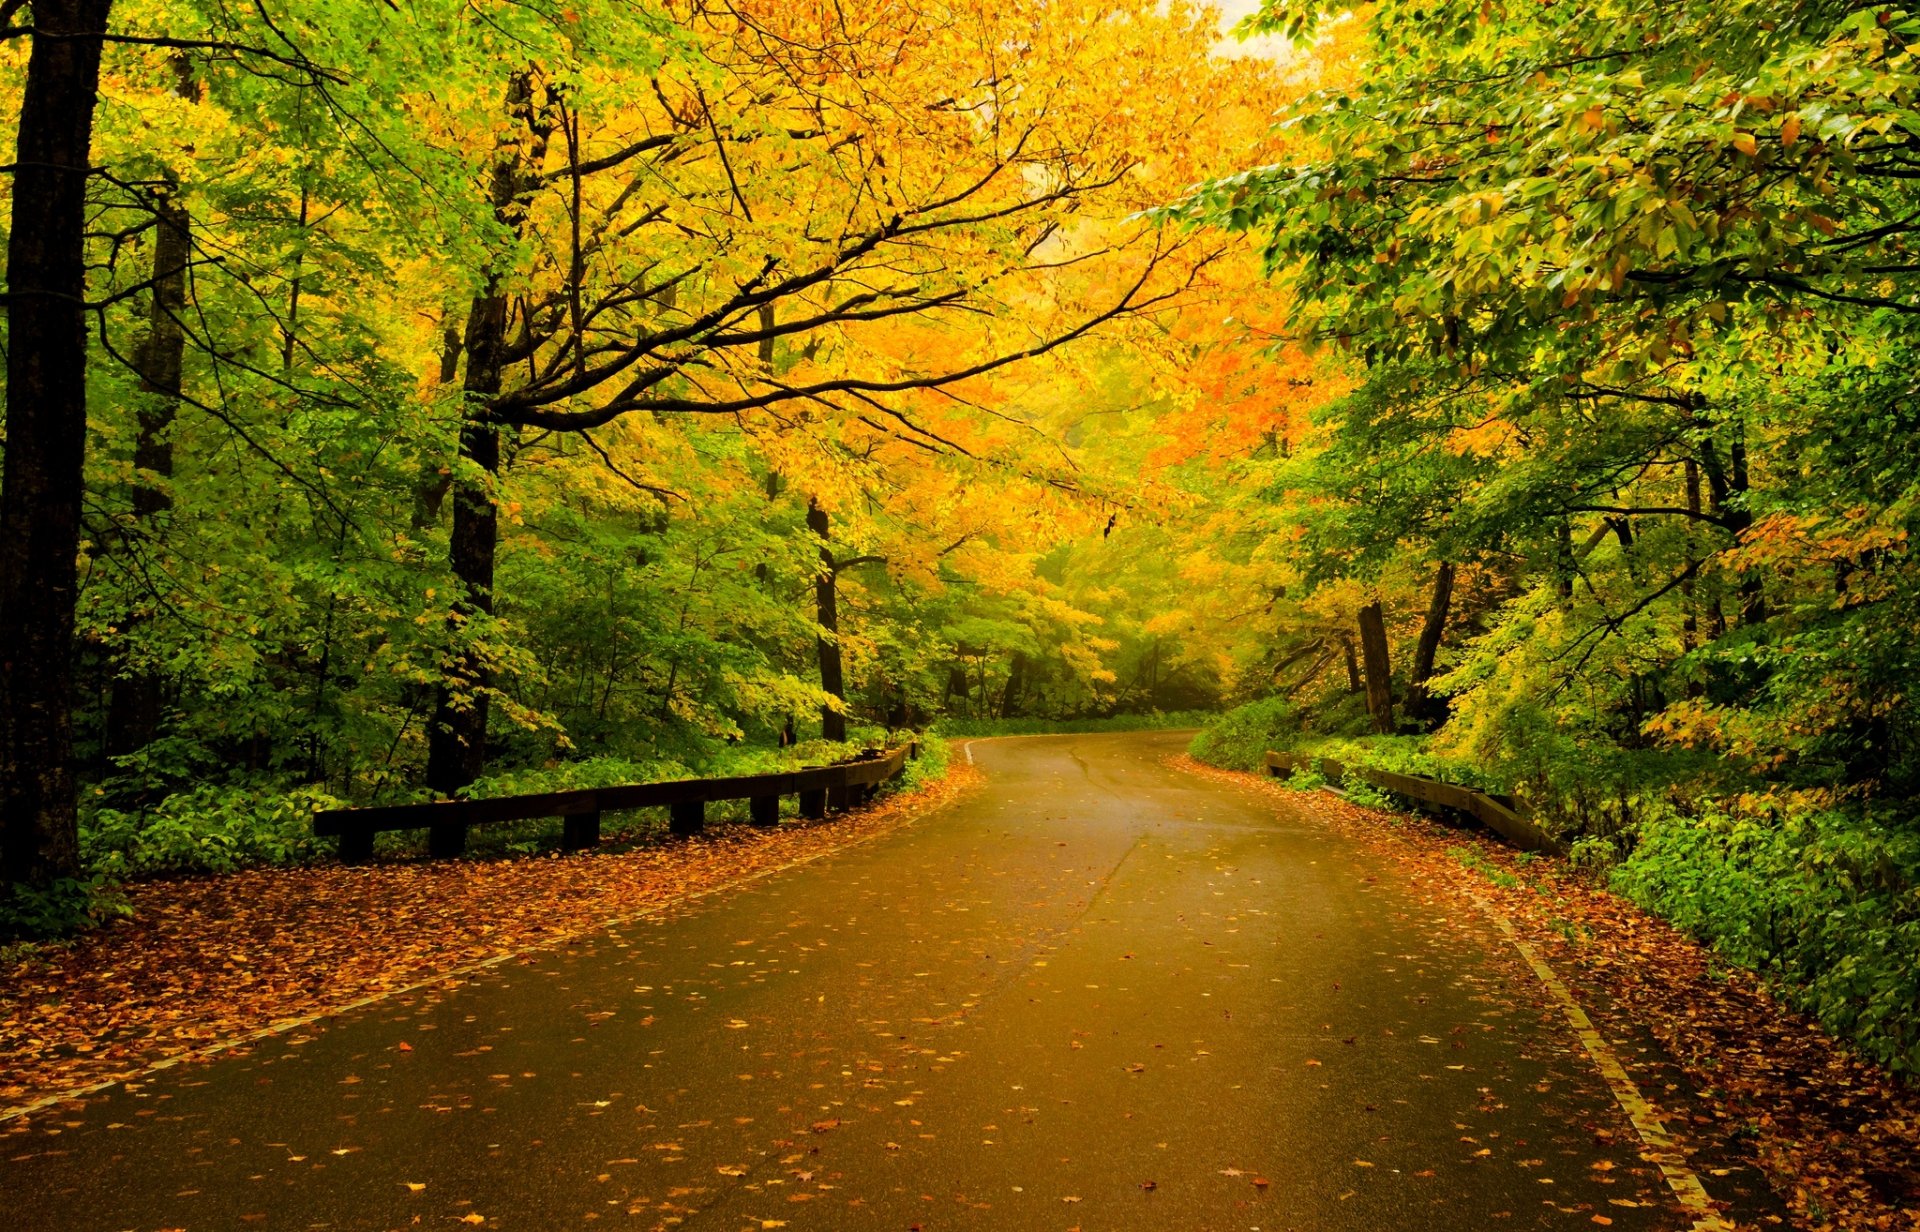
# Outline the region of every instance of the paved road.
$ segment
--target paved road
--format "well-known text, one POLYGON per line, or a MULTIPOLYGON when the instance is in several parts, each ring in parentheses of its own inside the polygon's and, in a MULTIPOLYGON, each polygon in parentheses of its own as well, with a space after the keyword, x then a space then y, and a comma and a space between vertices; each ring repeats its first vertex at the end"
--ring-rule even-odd
POLYGON ((1365 849, 1264 797, 1183 774, 1162 763, 1179 738, 1129 735, 996 740, 973 745, 985 787, 882 839, 591 941, 503 966, 459 987, 390 1000, 239 1056, 170 1071, 0 1139, 4 1227, 67 1232, 106 1229, 690 1228, 694 1229, 1309 1230, 1576 1228, 1668 1229, 1682 1224, 1574 1038, 1485 921, 1421 900, 1365 849))

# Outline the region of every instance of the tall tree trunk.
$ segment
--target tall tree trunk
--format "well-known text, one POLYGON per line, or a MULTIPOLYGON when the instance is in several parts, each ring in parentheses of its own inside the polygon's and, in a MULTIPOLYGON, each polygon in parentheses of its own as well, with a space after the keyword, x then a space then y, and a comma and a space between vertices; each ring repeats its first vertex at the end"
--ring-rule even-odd
POLYGON ((1361 608, 1358 613, 1358 624, 1365 669, 1365 681, 1368 709, 1375 731, 1382 734, 1392 734, 1394 726, 1389 650, 1381 605, 1376 601, 1361 608))
POLYGON ((1409 715, 1436 726, 1444 718, 1443 707, 1437 705, 1425 687, 1433 672, 1434 663, 1448 617, 1456 570, 1453 563, 1442 561, 1437 568, 1427 612, 1417 644, 1406 696, 1406 709, 1409 715))
POLYGON ((72 728, 73 647, 86 433, 85 201, 102 44, 111 0, 34 0, 32 41, 18 124, 7 269, 9 323, 4 481, 0 486, 0 881, 41 884, 79 872, 72 728))
MULTIPOLYGON (((821 567, 816 582, 817 623, 823 632, 816 640, 821 686, 826 693, 844 702, 845 696, 842 653, 838 640, 837 597, 837 569, 829 538, 830 525, 828 513, 814 500, 810 500, 807 515, 807 526, 818 538, 821 567)), ((846 738, 845 713, 828 705, 821 708, 823 739, 843 742, 846 738)))
MULTIPOLYGON (((1728 452, 1728 462, 1723 464, 1711 439, 1701 441, 1700 462, 1708 481, 1712 510, 1739 540, 1751 526, 1753 518, 1745 498, 1750 490, 1744 424, 1735 423, 1736 433, 1728 452)), ((1757 624, 1766 620, 1766 607, 1762 580, 1756 571, 1748 571, 1742 575, 1739 587, 1742 624, 1757 624)), ((1725 618, 1715 611, 1716 637, 1724 632, 1725 618)))
MULTIPOLYGON (((452 485, 452 468, 441 467, 422 477, 415 491, 415 502, 411 520, 411 528, 418 533, 437 527, 445 497, 452 485)), ((443 328, 442 350, 437 383, 443 387, 451 384, 458 374, 460 359, 465 350, 465 340, 459 326, 449 319, 443 328)))
MULTIPOLYGON (((454 508, 449 543, 449 564, 461 587, 455 610, 458 622, 493 614, 498 525, 495 484, 500 464, 500 431, 492 419, 492 402, 502 389, 509 310, 501 269, 490 269, 483 291, 472 300, 465 335, 467 408, 459 439, 461 465, 453 483, 454 508)), ((448 795, 472 783, 484 768, 491 674, 482 657, 468 650, 455 653, 437 692, 434 720, 429 731, 428 787, 448 795)), ((520 71, 511 78, 506 97, 507 110, 517 123, 496 152, 489 197, 497 218, 516 235, 524 224, 525 195, 543 158, 553 122, 547 104, 535 102, 532 74, 520 71)))
MULTIPOLYGON (((1685 531, 1687 550, 1686 573, 1681 584, 1684 609, 1682 635, 1683 651, 1690 652, 1697 647, 1699 626, 1695 574, 1698 564, 1693 550, 1697 523, 1702 511, 1702 502, 1699 465, 1693 458, 1684 461, 1684 480, 1686 507, 1691 515, 1685 531)), ((1694 695, 1689 684, 1689 696, 1694 695)))
POLYGON ((1348 694, 1360 694, 1364 687, 1353 641, 1350 635, 1342 634, 1341 643, 1348 680, 1348 694))
POLYGON ((1555 587, 1563 608, 1570 609, 1574 594, 1578 563, 1572 538, 1571 524, 1567 518, 1561 517, 1556 522, 1553 550, 1553 567, 1555 587))
MULTIPOLYGON (((1736 534, 1742 534, 1752 526, 1752 513, 1745 498, 1750 491, 1745 426, 1743 419, 1735 422, 1735 435, 1729 449, 1731 468, 1730 485, 1733 491, 1742 497, 1736 520, 1736 534)), ((1763 578, 1758 569, 1743 572, 1740 585, 1742 625, 1762 624, 1768 617, 1763 578)))
POLYGON ((1023 694, 1026 686, 1027 658, 1023 652, 1016 650, 1012 655, 1009 667, 1009 674, 1002 695, 1000 707, 1000 718, 1010 718, 1019 716, 1023 694))
MULTIPOLYGON (((172 431, 182 390, 185 334, 181 318, 186 302, 186 272, 190 255, 189 218, 177 199, 177 184, 172 184, 155 205, 157 232, 153 265, 153 285, 148 332, 135 354, 143 394, 137 412, 138 426, 133 459, 136 472, 131 495, 133 522, 148 530, 174 505, 168 483, 173 473, 172 431)), ((127 754, 145 746, 157 736, 164 700, 165 679, 148 665, 137 662, 125 667, 113 686, 106 720, 106 743, 109 754, 127 754)), ((130 617, 123 632, 130 641, 137 640, 141 618, 130 617)), ((191 78, 183 78, 182 94, 191 92, 191 78)))

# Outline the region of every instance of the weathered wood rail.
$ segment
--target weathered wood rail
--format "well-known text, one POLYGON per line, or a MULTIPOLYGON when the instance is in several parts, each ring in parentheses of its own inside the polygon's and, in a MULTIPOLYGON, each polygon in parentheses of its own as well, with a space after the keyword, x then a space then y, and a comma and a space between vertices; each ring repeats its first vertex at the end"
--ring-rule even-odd
POLYGON ((1406 775, 1364 767, 1348 767, 1336 759, 1269 750, 1264 756, 1268 773, 1281 778, 1302 769, 1313 770, 1332 782, 1356 777, 1386 791, 1472 816, 1520 849, 1564 854, 1564 848, 1533 820, 1507 802, 1480 791, 1421 776, 1406 775))
POLYGON ((867 801, 881 784, 899 775, 908 760, 918 756, 918 744, 911 742, 835 765, 764 774, 657 782, 481 799, 456 799, 414 804, 326 810, 315 814, 315 835, 338 838, 340 859, 351 861, 370 859, 376 832, 427 828, 430 852, 435 857, 460 855, 465 849, 469 826, 556 816, 563 820, 562 846, 570 852, 598 844, 602 812, 657 807, 668 808, 670 832, 684 836, 703 830, 707 802, 748 799, 752 823, 771 827, 779 821, 781 796, 797 795, 800 815, 814 819, 867 801))

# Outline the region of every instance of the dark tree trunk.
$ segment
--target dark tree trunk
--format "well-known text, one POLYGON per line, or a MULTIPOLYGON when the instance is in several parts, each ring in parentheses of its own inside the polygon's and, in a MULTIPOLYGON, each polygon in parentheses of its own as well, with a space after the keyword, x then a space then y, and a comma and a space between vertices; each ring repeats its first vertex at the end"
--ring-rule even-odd
MULTIPOLYGON (((1732 490, 1742 497, 1738 511, 1736 533, 1742 534, 1751 527, 1753 519, 1745 498, 1750 490, 1744 422, 1736 422, 1736 436, 1729 449, 1732 472, 1730 478, 1732 490)), ((1756 569, 1743 572, 1740 587, 1742 625, 1761 624, 1768 618, 1763 576, 1756 569)))
MULTIPOLYGON (((818 538, 821 567, 816 582, 817 623, 823 632, 816 640, 821 683, 824 692, 844 702, 845 692, 842 655, 838 637, 836 564, 830 545, 828 513, 815 502, 810 500, 807 515, 807 526, 818 538)), ((846 738, 845 714, 829 705, 821 708, 823 739, 843 742, 846 738)))
MULTIPOLYGON (((1712 440, 1702 440, 1700 463, 1706 474, 1713 511, 1738 540, 1752 526, 1752 515, 1745 498, 1750 491, 1744 426, 1736 423, 1736 433, 1728 452, 1728 462, 1723 464, 1712 440)), ((1766 620, 1766 606, 1762 579, 1757 572, 1749 571, 1742 575, 1739 587, 1742 624, 1757 624, 1766 620)), ((1716 637, 1724 631, 1724 617, 1716 614, 1716 637)))
MULTIPOLYGON (((1699 628, 1695 573, 1698 564, 1693 549, 1695 528, 1702 512, 1702 500, 1699 465, 1689 457, 1684 464, 1684 479, 1686 507, 1691 515, 1686 529, 1687 547, 1687 571, 1681 584, 1684 611, 1682 635, 1684 651, 1690 652, 1697 647, 1699 628)), ((1693 687, 1690 683, 1689 696, 1693 695, 1693 687)))
POLYGON ((1427 612, 1417 644, 1406 696, 1406 708, 1409 715, 1435 726, 1444 719, 1444 705, 1436 703, 1425 686, 1433 672, 1434 663, 1448 617, 1456 572, 1455 566, 1450 562, 1441 562, 1437 569, 1427 612))
POLYGON ((1555 527, 1554 554, 1554 569, 1555 587, 1563 608, 1570 608, 1573 600, 1578 564, 1573 542, 1570 522, 1563 517, 1558 519, 1555 527))
MULTIPOLYGON (((438 525, 444 500, 452 484, 452 468, 442 467, 423 477, 416 489, 411 526, 417 532, 427 531, 438 525)), ((438 384, 443 387, 451 384, 458 375, 460 359, 466 347, 461 330, 450 321, 444 328, 441 359, 438 375, 438 384)))
MULTIPOLYGON (((132 517, 137 526, 148 531, 174 505, 168 483, 173 473, 172 431, 182 390, 185 335, 181 317, 186 301, 186 272, 190 254, 189 218, 174 196, 177 184, 157 201, 152 301, 148 331, 135 356, 142 390, 133 460, 136 472, 131 495, 132 517)), ((142 748, 156 737, 165 700, 165 680, 151 667, 137 661, 123 669, 112 690, 106 722, 106 751, 117 756, 142 748)), ((124 632, 130 641, 138 640, 139 617, 131 617, 124 632)), ((190 78, 181 93, 191 90, 190 78)))
MULTIPOLYGON (((460 467, 452 486, 454 504, 448 560, 461 588, 456 604, 456 637, 464 637, 467 620, 493 614, 498 521, 495 486, 500 464, 500 432, 492 418, 492 402, 502 389, 509 307, 500 270, 494 269, 471 305, 465 336, 467 409, 460 436, 460 467)), ((474 782, 486 764, 491 673, 480 655, 464 649, 452 655, 436 697, 435 716, 429 732, 428 786, 437 793, 450 794, 474 782)), ((535 103, 533 77, 524 71, 511 78, 506 99, 508 111, 529 139, 523 144, 518 131, 509 134, 496 155, 489 197, 497 218, 516 235, 524 223, 525 193, 542 160, 553 124, 546 105, 535 103)))
POLYGON ((1342 634, 1341 643, 1348 680, 1348 693, 1353 694, 1361 693, 1364 687, 1352 637, 1342 634))
POLYGON ((72 734, 73 646, 86 433, 85 201, 102 44, 111 0, 35 0, 33 36, 18 123, 7 268, 9 325, 4 483, 0 487, 0 881, 41 884, 79 872, 72 734))
POLYGON ((1394 729, 1389 649, 1381 605, 1375 602, 1361 608, 1358 613, 1358 624, 1365 669, 1365 684, 1368 708, 1375 732, 1389 735, 1394 729))
POLYGON ((1015 651, 1011 658, 1008 677, 1002 696, 1000 708, 1000 717, 1005 718, 1017 717, 1020 712, 1022 697, 1026 687, 1027 659, 1023 652, 1015 651))

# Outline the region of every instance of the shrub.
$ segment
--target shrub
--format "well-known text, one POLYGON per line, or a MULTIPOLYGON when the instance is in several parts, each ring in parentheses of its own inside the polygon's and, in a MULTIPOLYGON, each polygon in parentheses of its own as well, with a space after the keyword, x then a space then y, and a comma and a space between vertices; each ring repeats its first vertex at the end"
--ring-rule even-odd
POLYGON ((1906 1074, 1920 1073, 1920 839, 1907 824, 1840 809, 1803 809, 1772 802, 1744 812, 1714 807, 1692 816, 1667 806, 1647 810, 1636 846, 1610 878, 1614 888, 1740 963, 1774 977, 1786 999, 1881 1063, 1906 1074))
POLYGON ((1228 769, 1256 771, 1264 767, 1264 753, 1270 749, 1289 749, 1297 743, 1301 734, 1300 710, 1285 698, 1271 697, 1239 706, 1218 717, 1195 736, 1189 747, 1190 754, 1201 761, 1228 769))
POLYGON ((42 888, 20 884, 0 886, 0 942, 21 940, 34 941, 60 938, 131 913, 130 907, 114 882, 98 875, 84 879, 62 878, 42 888))
POLYGON ((314 812, 342 803, 324 790, 312 787, 283 788, 241 784, 211 784, 176 792, 151 809, 97 808, 81 819, 82 854, 90 868, 105 876, 191 872, 224 872, 255 864, 281 865, 311 860, 323 850, 311 831, 314 812))

